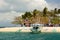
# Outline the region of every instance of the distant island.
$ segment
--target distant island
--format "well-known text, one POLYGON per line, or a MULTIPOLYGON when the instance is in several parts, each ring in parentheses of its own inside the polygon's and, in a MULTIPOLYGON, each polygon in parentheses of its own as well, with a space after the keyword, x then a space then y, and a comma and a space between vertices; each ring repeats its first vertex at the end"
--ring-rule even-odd
POLYGON ((55 24, 60 24, 60 18, 59 13, 60 15, 60 9, 55 8, 54 10, 48 10, 48 8, 46 6, 43 10, 43 11, 38 10, 36 9, 31 12, 25 12, 24 15, 19 16, 14 18, 14 21, 11 23, 16 24, 21 24, 29 26, 31 24, 36 24, 34 23, 41 24, 50 24, 48 23, 55 24))

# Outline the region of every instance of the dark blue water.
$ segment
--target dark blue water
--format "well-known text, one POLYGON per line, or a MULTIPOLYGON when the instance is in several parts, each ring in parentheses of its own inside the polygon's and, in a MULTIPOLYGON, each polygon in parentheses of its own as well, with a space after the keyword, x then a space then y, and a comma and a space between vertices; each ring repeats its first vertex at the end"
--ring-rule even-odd
POLYGON ((13 32, 5 33, 0 32, 0 40, 60 40, 60 33, 35 33, 37 34, 29 33, 22 33, 18 32, 12 33, 13 32))

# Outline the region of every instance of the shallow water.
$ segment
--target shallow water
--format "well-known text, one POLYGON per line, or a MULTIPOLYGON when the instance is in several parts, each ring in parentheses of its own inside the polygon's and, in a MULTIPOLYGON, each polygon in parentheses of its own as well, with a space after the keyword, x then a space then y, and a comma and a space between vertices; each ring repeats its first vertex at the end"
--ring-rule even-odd
POLYGON ((10 33, 6 32, 2 33, 4 32, 0 32, 0 40, 60 40, 60 33, 34 33, 36 34, 29 33, 25 33, 15 32, 16 33, 8 32, 10 33))

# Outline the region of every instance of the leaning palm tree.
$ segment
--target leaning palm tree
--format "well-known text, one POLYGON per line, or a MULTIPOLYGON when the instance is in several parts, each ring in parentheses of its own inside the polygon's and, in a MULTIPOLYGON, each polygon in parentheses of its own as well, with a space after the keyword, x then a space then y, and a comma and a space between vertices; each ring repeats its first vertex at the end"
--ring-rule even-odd
POLYGON ((11 23, 16 24, 21 24, 23 20, 20 16, 16 17, 15 17, 13 22, 11 23))

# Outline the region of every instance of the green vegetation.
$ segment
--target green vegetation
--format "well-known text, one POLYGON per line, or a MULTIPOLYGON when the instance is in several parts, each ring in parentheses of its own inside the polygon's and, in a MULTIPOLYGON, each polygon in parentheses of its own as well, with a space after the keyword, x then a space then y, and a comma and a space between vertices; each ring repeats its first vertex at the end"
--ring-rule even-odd
POLYGON ((28 19, 30 23, 36 23, 37 22, 45 24, 45 23, 49 23, 49 19, 52 25, 53 24, 60 24, 60 17, 56 15, 60 14, 60 9, 57 10, 57 8, 53 9, 55 10, 50 10, 50 12, 46 6, 43 10, 43 11, 38 10, 36 9, 31 12, 25 12, 25 14, 14 18, 14 21, 11 23, 16 24, 23 24, 25 19, 27 18, 28 19))
POLYGON ((45 7, 43 11, 43 16, 47 16, 48 9, 45 7))
POLYGON ((58 13, 60 13, 60 9, 58 9, 58 13))
POLYGON ((26 14, 22 15, 22 19, 31 18, 32 16, 33 15, 29 12, 25 12, 25 13, 26 14))

